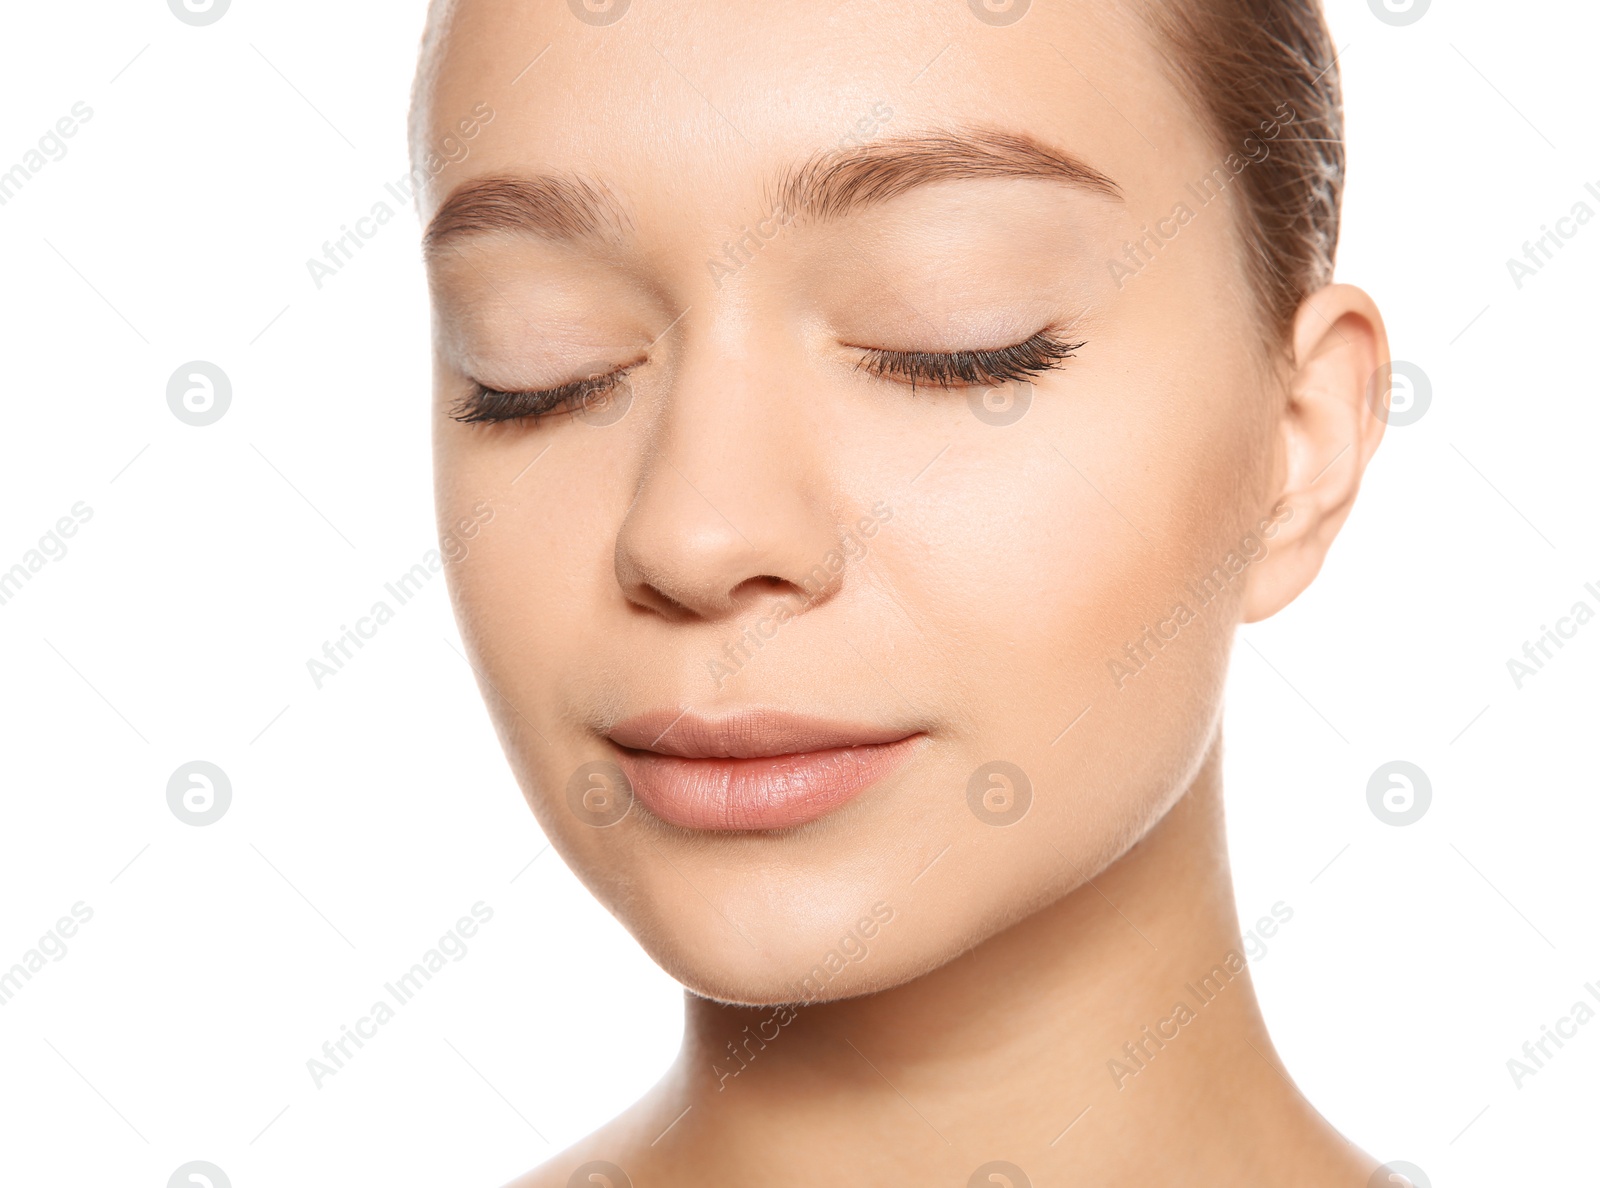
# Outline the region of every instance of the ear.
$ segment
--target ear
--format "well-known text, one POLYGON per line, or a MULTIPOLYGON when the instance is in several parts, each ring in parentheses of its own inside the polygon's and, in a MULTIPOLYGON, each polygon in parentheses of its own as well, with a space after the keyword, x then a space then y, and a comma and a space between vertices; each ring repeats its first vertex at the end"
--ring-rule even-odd
POLYGON ((1318 574, 1333 540, 1351 510, 1365 470, 1382 437, 1388 413, 1389 350, 1382 318, 1373 300, 1360 288, 1342 284, 1327 286, 1304 300, 1297 313, 1293 329, 1292 369, 1280 426, 1276 497, 1269 513, 1279 524, 1264 558, 1252 565, 1242 610, 1245 623, 1269 617, 1297 597, 1318 574))

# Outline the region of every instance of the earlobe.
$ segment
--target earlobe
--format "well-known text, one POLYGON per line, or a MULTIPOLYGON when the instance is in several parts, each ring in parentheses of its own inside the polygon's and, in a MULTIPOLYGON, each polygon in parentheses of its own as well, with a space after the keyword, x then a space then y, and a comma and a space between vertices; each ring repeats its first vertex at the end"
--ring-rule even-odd
POLYGON ((1387 415, 1386 392, 1378 391, 1374 378, 1390 361, 1383 319, 1372 299, 1361 288, 1340 284, 1325 287, 1303 300, 1293 327, 1293 363, 1279 427, 1276 491, 1262 515, 1280 515, 1283 520, 1266 557, 1253 567, 1242 610, 1245 623, 1269 617, 1297 597, 1315 577, 1353 505, 1364 472, 1383 435, 1387 415))

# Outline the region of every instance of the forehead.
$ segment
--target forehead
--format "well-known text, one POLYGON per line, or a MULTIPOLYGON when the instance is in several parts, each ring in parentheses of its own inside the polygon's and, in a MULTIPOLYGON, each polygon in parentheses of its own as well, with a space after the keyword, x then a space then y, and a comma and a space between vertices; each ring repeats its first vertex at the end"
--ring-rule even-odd
POLYGON ((512 174, 577 175, 597 181, 627 204, 717 222, 747 218, 777 176, 817 154, 879 139, 963 127, 1026 135, 1080 160, 1116 181, 1138 210, 1160 206, 1207 157, 1203 134, 1170 83, 1149 34, 1117 4, 1074 0, 1013 0, 1024 16, 1006 25, 980 0, 931 4, 926 0, 697 0, 693 5, 627 0, 454 0, 434 13, 433 47, 420 78, 414 154, 440 164, 425 181, 420 203, 426 220, 449 193, 474 179, 512 174))

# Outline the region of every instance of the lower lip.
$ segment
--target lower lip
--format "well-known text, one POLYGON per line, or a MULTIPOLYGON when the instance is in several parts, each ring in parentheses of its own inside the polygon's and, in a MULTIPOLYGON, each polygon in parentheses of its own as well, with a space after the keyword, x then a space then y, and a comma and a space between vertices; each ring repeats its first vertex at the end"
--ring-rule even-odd
POLYGON ((918 735, 892 742, 753 758, 684 758, 618 747, 619 762, 638 799, 658 818, 683 828, 718 831, 751 831, 790 828, 821 818, 904 765, 922 737, 918 735))

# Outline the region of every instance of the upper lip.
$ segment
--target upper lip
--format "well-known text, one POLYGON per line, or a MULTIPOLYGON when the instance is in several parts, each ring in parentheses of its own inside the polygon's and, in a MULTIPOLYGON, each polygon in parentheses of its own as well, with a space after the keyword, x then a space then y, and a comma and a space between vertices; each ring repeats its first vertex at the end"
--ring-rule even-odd
POLYGON ((613 725, 606 735, 618 746, 684 758, 751 758, 784 755, 836 748, 895 742, 920 732, 914 729, 829 719, 769 709, 747 709, 712 718, 679 708, 651 710, 625 719, 613 725))

